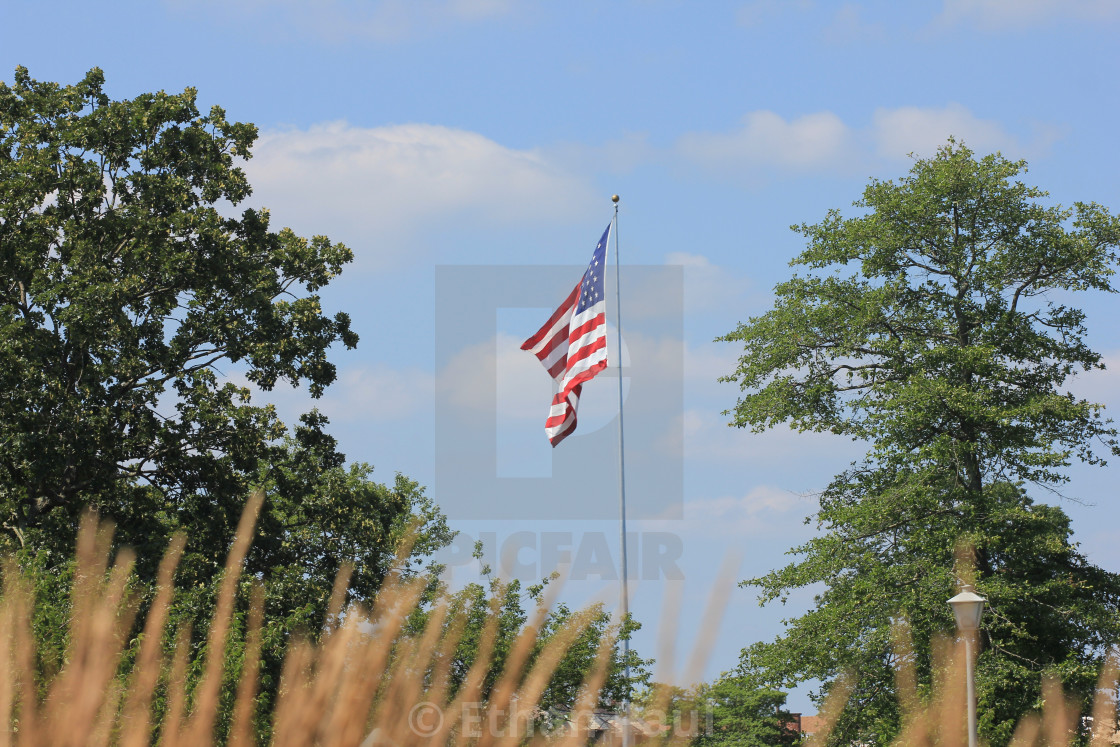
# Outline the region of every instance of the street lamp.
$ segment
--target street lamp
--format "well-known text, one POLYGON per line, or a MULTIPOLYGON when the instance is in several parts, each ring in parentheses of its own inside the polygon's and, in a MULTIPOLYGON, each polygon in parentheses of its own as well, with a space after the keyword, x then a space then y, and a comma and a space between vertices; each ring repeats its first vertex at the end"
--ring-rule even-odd
POLYGON ((977 726, 972 644, 972 636, 978 630, 985 604, 987 600, 974 592, 971 585, 965 584, 962 591, 948 601, 953 610, 959 630, 963 633, 966 649, 966 668, 969 747, 977 747, 977 726))

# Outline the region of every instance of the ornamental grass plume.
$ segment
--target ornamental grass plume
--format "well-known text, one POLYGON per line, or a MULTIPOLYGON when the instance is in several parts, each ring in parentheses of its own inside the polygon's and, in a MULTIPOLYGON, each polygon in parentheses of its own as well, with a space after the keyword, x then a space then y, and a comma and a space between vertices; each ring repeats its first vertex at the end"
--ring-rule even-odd
POLYGON ((294 639, 288 643, 277 699, 268 724, 257 723, 263 592, 253 580, 241 658, 227 656, 242 568, 264 496, 257 492, 248 500, 230 551, 200 661, 192 661, 191 628, 167 629, 175 592, 172 578, 185 546, 182 536, 173 539, 160 565, 155 595, 143 621, 134 657, 125 655, 140 603, 130 587, 133 552, 121 549, 110 568, 112 528, 91 514, 84 517, 78 534, 68 647, 59 672, 47 678, 36 670, 32 583, 11 560, 5 566, 0 612, 0 711, 8 727, 0 730, 0 747, 74 747, 92 745, 195 747, 221 743, 243 747, 267 742, 278 747, 310 745, 360 747, 431 745, 498 747, 543 743, 572 747, 588 742, 587 722, 577 716, 593 712, 608 673, 615 638, 604 635, 568 726, 558 730, 543 721, 539 701, 567 649, 594 619, 591 611, 574 615, 544 642, 539 635, 549 607, 543 603, 515 638, 495 685, 484 695, 484 685, 493 663, 499 620, 497 599, 483 628, 477 655, 459 686, 453 689, 449 669, 464 628, 459 620, 449 620, 447 599, 432 602, 425 627, 411 633, 406 622, 422 605, 426 579, 390 575, 368 611, 357 606, 342 610, 349 570, 340 571, 320 640, 294 639), (224 725, 220 724, 223 688, 236 691, 224 725))
MULTIPOLYGON (((933 648, 935 679, 932 696, 924 700, 919 697, 911 647, 904 625, 897 625, 895 632, 895 667, 898 696, 903 715, 901 732, 889 743, 894 747, 962 747, 968 746, 966 686, 966 648, 963 641, 954 642, 945 637, 934 640, 933 648)), ((1120 655, 1115 649, 1106 659, 1099 678, 1090 719, 1081 721, 1077 702, 1066 696, 1057 678, 1045 674, 1042 678, 1042 712, 1025 714, 1016 727, 1008 747, 1070 747, 1075 744, 1087 744, 1091 747, 1110 747, 1118 743, 1116 693, 1119 685, 1120 655)), ((858 675, 850 673, 839 678, 826 699, 821 712, 822 721, 819 730, 804 742, 805 747, 815 747, 838 743, 832 737, 843 710, 853 692, 858 675)))
MULTIPOLYGON (((908 623, 902 616, 893 624, 892 641, 895 690, 900 709, 901 723, 898 733, 888 743, 894 747, 962 747, 968 746, 966 660, 970 650, 962 637, 956 640, 944 635, 934 637, 930 645, 932 682, 927 690, 920 687, 916 663, 917 659, 908 623)), ((1007 747, 1071 747, 1075 745, 1106 747, 1119 744, 1117 694, 1120 687, 1120 650, 1114 647, 1104 659, 1089 713, 1082 713, 1080 702, 1064 693, 1059 678, 1050 673, 1041 674, 1040 708, 1023 716, 1015 726, 1007 747)), ((804 743, 805 747, 846 743, 839 737, 841 721, 850 698, 858 696, 859 672, 847 672, 834 682, 821 710, 820 727, 804 743)), ((962 543, 955 550, 955 571, 961 585, 976 583, 975 554, 970 544, 962 543)), ((980 648, 973 644, 973 658, 980 648)), ((987 745, 981 734, 980 745, 987 745)))
MULTIPOLYGON (((140 603, 130 588, 134 555, 124 548, 109 565, 112 528, 88 514, 81 523, 76 549, 68 645, 61 669, 43 682, 37 673, 31 584, 12 560, 4 564, 0 619, 0 711, 7 724, 0 732, 0 747, 163 746, 250 745, 349 747, 511 747, 532 746, 581 747, 589 742, 588 722, 579 715, 592 713, 608 674, 614 638, 604 637, 568 722, 558 729, 543 717, 539 702, 565 652, 592 621, 591 613, 573 615, 559 632, 542 641, 539 633, 549 606, 542 604, 516 637, 493 688, 483 689, 494 658, 499 619, 497 601, 484 625, 476 657, 457 688, 452 687, 450 666, 464 626, 450 617, 447 600, 430 602, 426 625, 411 633, 407 621, 424 603, 424 579, 389 576, 370 609, 343 608, 349 570, 340 571, 320 641, 290 640, 277 696, 268 724, 257 723, 264 590, 252 582, 241 658, 226 656, 241 572, 263 497, 259 492, 248 500, 227 561, 201 660, 192 662, 190 629, 169 630, 174 573, 185 546, 182 536, 173 539, 160 565, 155 595, 143 620, 134 656, 126 656, 140 603), (234 697, 222 724, 223 687, 234 697)), ((944 639, 935 646, 937 679, 931 698, 920 699, 903 629, 897 634, 897 687, 904 714, 903 728, 893 745, 966 745, 962 647, 944 639)), ((1056 680, 1045 680, 1042 714, 1024 717, 1013 737, 1015 747, 1071 745, 1078 736, 1079 714, 1056 680)), ((1088 740, 1091 747, 1114 744, 1118 658, 1113 654, 1102 672, 1088 740)), ((705 626, 684 673, 698 679, 732 585, 733 565, 726 564, 706 609, 705 626)), ((805 744, 827 745, 856 682, 856 672, 837 681, 821 712, 823 725, 805 744)), ((637 732, 633 742, 677 746, 691 742, 697 735, 666 729, 637 732)), ((668 605, 660 650, 662 673, 671 676, 673 605, 668 605)))

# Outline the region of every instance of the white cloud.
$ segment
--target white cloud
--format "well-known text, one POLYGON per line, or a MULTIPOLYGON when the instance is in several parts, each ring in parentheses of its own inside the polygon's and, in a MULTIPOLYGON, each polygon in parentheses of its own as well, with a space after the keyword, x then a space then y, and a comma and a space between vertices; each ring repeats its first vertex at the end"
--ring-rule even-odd
POLYGON ((735 384, 721 384, 718 379, 733 372, 743 351, 740 345, 712 341, 688 345, 685 352, 684 373, 690 392, 706 385, 707 387, 723 394, 725 398, 734 395, 735 384))
POLYGON ((504 333, 499 333, 489 340, 466 346, 451 357, 437 375, 436 383, 441 405, 449 405, 473 413, 495 412, 499 418, 516 420, 541 419, 552 396, 553 384, 547 373, 533 355, 519 348, 523 340, 504 333))
POLYGON ((886 30, 882 24, 865 21, 862 16, 862 9, 859 5, 852 3, 846 3, 837 10, 830 23, 824 30, 824 37, 832 42, 841 43, 862 43, 881 40, 886 37, 886 30))
MULTIPOLYGON (((866 444, 828 433, 798 432, 786 426, 779 425, 761 433, 729 426, 730 416, 724 416, 713 407, 687 409, 682 416, 684 444, 683 454, 686 460, 738 466, 746 469, 787 470, 804 484, 785 486, 800 491, 820 488, 835 474, 843 470, 852 461, 862 456, 867 450, 866 444)), ((725 400, 733 405, 733 395, 725 400)))
POLYGON ((736 12, 736 20, 739 25, 753 30, 786 22, 802 36, 810 29, 819 32, 822 40, 835 44, 859 44, 883 39, 888 34, 883 24, 865 20, 862 6, 854 2, 845 2, 828 15, 836 3, 819 3, 814 0, 752 0, 740 6, 736 12))
POLYGON ((320 399, 313 399, 305 389, 297 389, 280 380, 271 391, 265 392, 250 382, 241 371, 227 375, 226 380, 249 389, 254 403, 258 404, 266 402, 274 404, 281 419, 290 425, 297 422, 299 415, 316 408, 335 423, 362 421, 374 422, 409 418, 433 407, 434 378, 430 373, 417 369, 395 369, 383 364, 349 366, 339 370, 338 377, 320 399))
POLYGON ((771 111, 754 111, 745 116, 741 127, 728 133, 687 133, 678 140, 677 149, 686 159, 717 169, 740 169, 754 167, 771 167, 786 171, 802 171, 834 168, 845 164, 853 149, 852 132, 836 114, 827 111, 814 113, 788 120, 771 111))
POLYGON ((331 43, 355 40, 382 42, 400 42, 421 33, 464 22, 476 22, 509 14, 518 7, 513 0, 191 0, 165 0, 167 5, 184 13, 206 12, 216 21, 229 24, 231 16, 244 22, 244 26, 264 38, 279 40, 308 37, 331 43))
POLYGON ((692 254, 685 252, 672 252, 666 255, 665 264, 670 265, 680 265, 687 270, 698 269, 706 271, 714 267, 708 258, 702 255, 692 254))
POLYGON ((1120 406, 1120 351, 1113 351, 1104 355, 1102 361, 1107 366, 1104 370, 1095 369, 1088 372, 1081 372, 1068 381, 1068 388, 1071 393, 1080 398, 1093 402, 1104 404, 1112 410, 1112 417, 1116 416, 1115 408, 1120 406))
POLYGON ((771 535, 779 535, 788 538, 805 533, 804 518, 817 510, 816 496, 793 492, 773 485, 761 484, 752 488, 744 495, 726 495, 688 499, 684 502, 680 518, 651 518, 639 520, 643 531, 670 531, 687 536, 698 535, 706 542, 716 535, 740 537, 771 535))
POLYGON ((432 408, 434 397, 434 378, 430 373, 417 369, 395 369, 382 364, 366 366, 355 366, 341 370, 338 378, 321 400, 319 408, 335 422, 362 420, 378 420, 403 419, 432 408))
POLYGON ((456 220, 459 224, 489 226, 523 222, 546 223, 575 215, 592 200, 589 186, 535 151, 509 149, 477 133, 434 125, 414 124, 364 128, 341 122, 315 124, 308 129, 264 132, 245 168, 255 191, 251 203, 271 208, 275 223, 291 226, 304 235, 326 231, 355 248, 358 266, 383 263, 417 249, 411 242, 418 230, 456 220))
POLYGON ((742 536, 769 532, 777 523, 790 524, 790 518, 798 522, 815 509, 816 505, 813 498, 769 485, 755 486, 744 496, 725 496, 686 501, 683 508, 685 520, 699 522, 711 531, 742 536))
POLYGON ((1003 123, 979 117, 959 103, 951 102, 941 107, 906 106, 876 109, 868 126, 858 127, 846 123, 833 112, 823 111, 788 120, 771 111, 755 111, 746 115, 740 128, 727 133, 696 132, 683 135, 676 144, 677 153, 687 161, 715 171, 730 172, 743 179, 757 182, 761 176, 790 177, 812 172, 855 174, 904 160, 911 152, 920 157, 929 157, 952 135, 978 152, 1001 151, 1008 155, 1032 157, 1043 152, 1064 133, 1059 127, 1035 123, 1029 125, 1029 136, 1025 137, 1009 132, 1003 123))
POLYGON ((665 265, 680 265, 683 269, 685 313, 729 309, 749 310, 760 304, 766 294, 758 294, 752 281, 724 267, 712 264, 706 256, 684 252, 671 252, 665 256, 665 265))
POLYGON ((952 135, 978 152, 998 150, 1020 150, 1018 140, 1010 134, 996 121, 978 118, 957 102, 941 108, 907 106, 894 109, 877 109, 873 115, 872 138, 878 156, 890 159, 903 158, 912 152, 924 156, 930 155, 952 135))
POLYGON ((1027 27, 1071 21, 1106 22, 1120 19, 1120 4, 1113 0, 945 0, 939 22, 945 25, 971 23, 988 30, 1022 29, 1027 27))

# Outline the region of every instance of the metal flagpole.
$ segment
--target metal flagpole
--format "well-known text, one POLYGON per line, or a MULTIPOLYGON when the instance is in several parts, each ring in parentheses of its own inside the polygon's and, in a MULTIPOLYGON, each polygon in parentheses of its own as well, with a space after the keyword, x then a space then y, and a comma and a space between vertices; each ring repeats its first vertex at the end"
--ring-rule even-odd
MULTIPOLYGON (((621 270, 618 234, 618 211, 619 195, 615 194, 611 198, 614 205, 614 229, 616 269, 616 317, 618 382, 619 392, 619 406, 618 421, 619 425, 620 529, 621 560, 620 564, 621 576, 620 602, 622 623, 625 624, 628 617, 628 572, 625 485, 624 435, 623 418, 623 390, 620 280, 621 270)), ((630 672, 629 663, 629 638, 623 638, 623 657, 625 682, 623 704, 622 735, 622 747, 629 747, 630 672)))

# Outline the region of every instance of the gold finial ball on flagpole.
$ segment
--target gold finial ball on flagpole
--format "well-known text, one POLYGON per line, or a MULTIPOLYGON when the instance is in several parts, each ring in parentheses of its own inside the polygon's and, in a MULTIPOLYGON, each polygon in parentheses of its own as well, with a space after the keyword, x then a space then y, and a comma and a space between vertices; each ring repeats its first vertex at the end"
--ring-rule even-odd
POLYGON ((620 198, 618 194, 614 194, 611 198, 612 202, 617 204, 619 202, 620 198))

